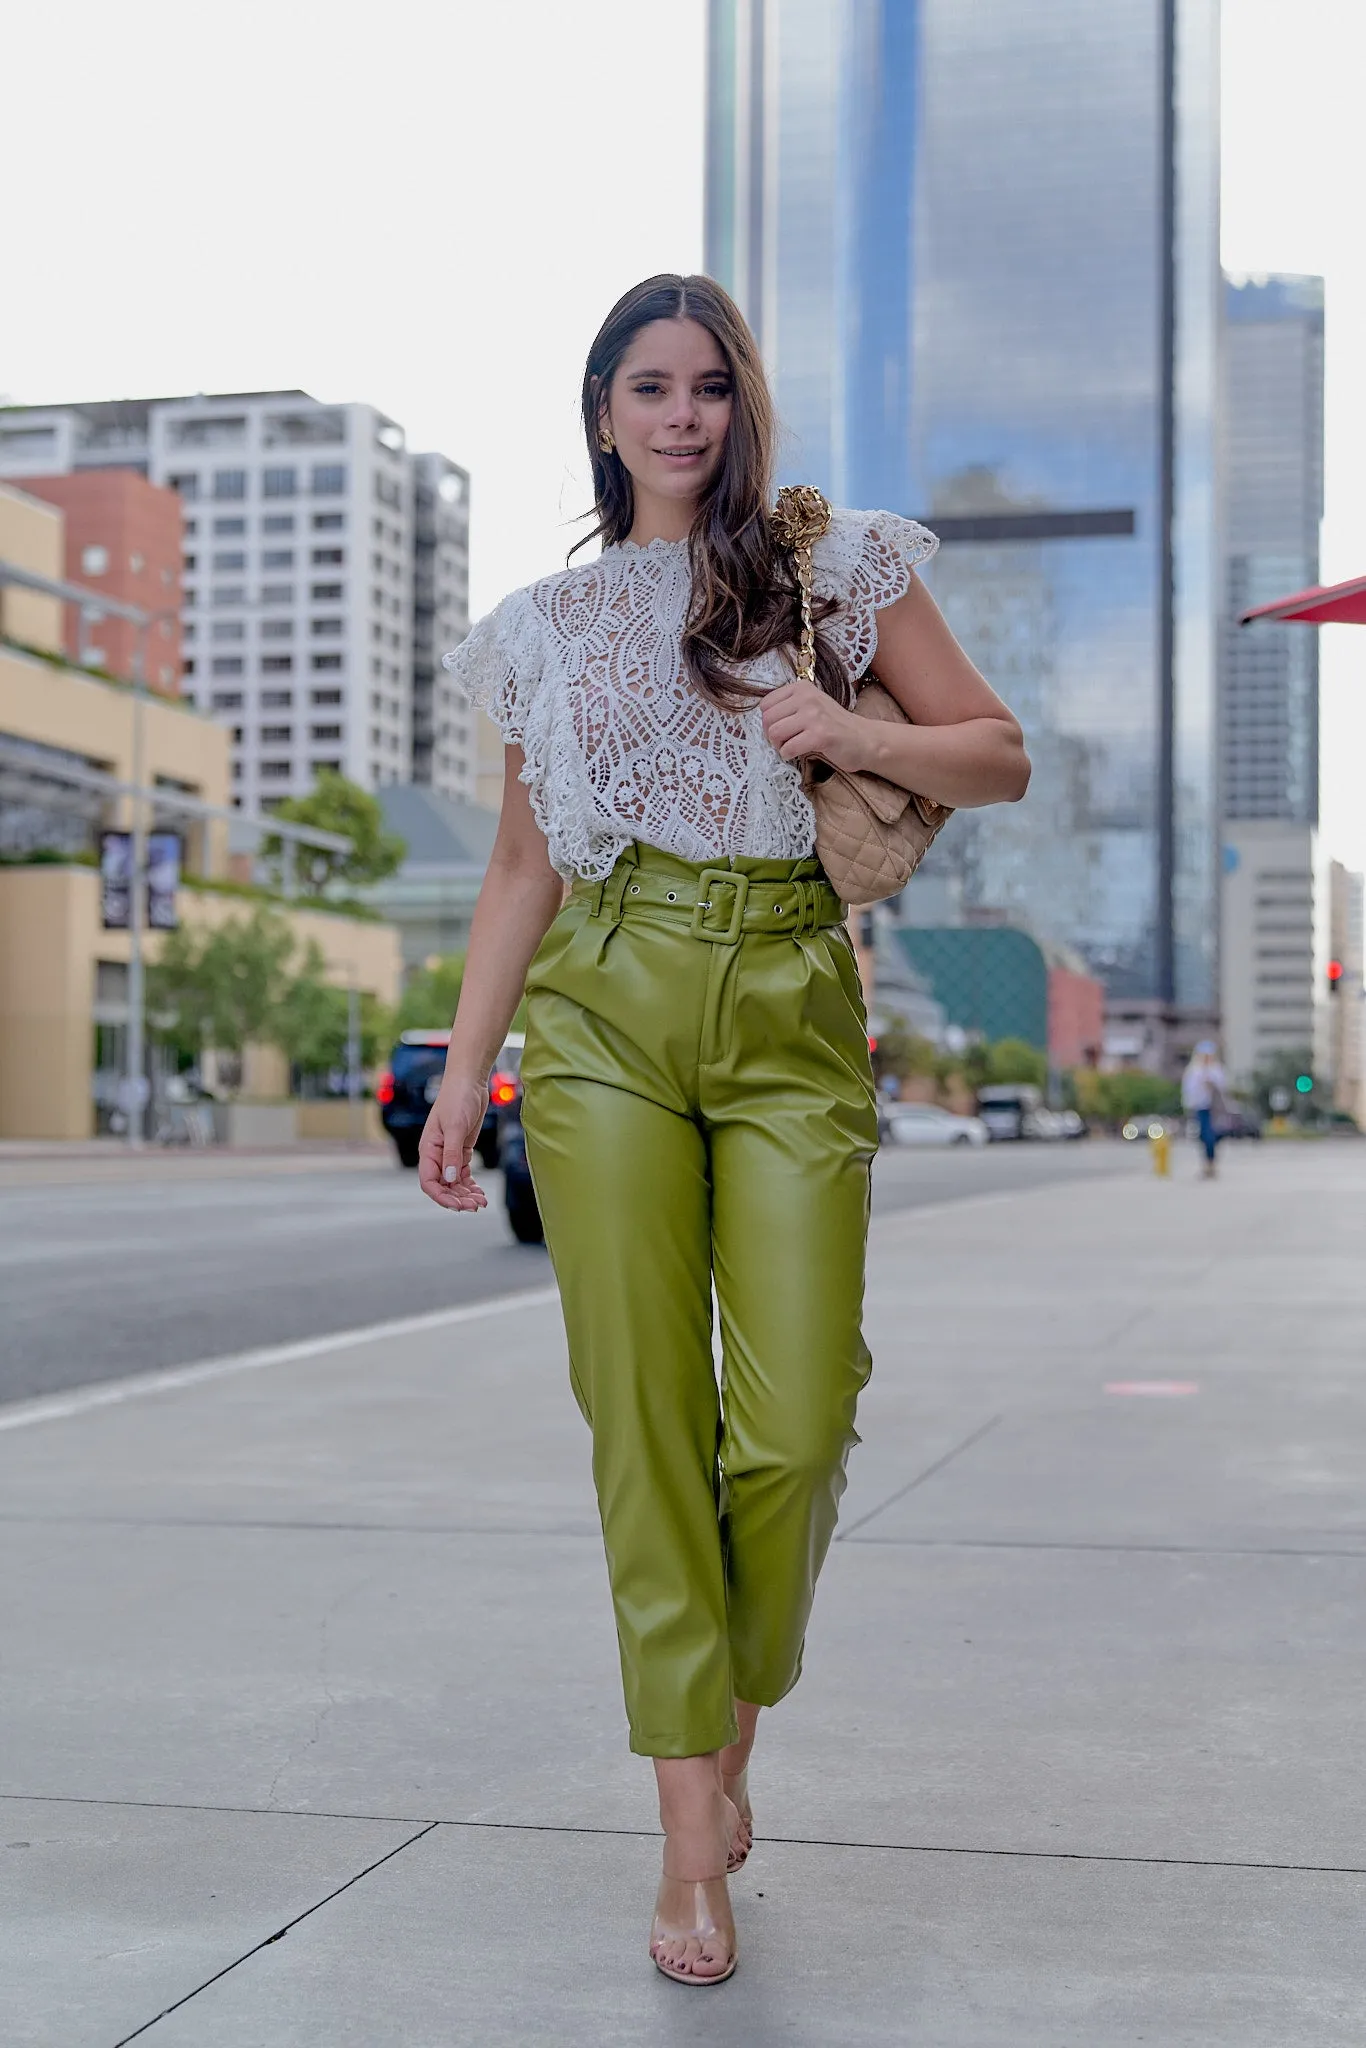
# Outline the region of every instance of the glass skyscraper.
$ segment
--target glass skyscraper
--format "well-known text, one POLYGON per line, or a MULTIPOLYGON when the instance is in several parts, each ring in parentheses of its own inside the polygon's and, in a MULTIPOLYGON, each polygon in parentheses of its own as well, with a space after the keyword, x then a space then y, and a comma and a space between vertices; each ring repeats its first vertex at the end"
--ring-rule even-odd
POLYGON ((958 864, 968 904, 1003 911, 1080 950, 1116 997, 1197 1013, 1213 1005, 1215 953, 1214 684, 1215 635, 1214 404, 1219 313, 1217 0, 1035 0, 710 0, 707 266, 744 305, 769 364, 785 429, 783 480, 813 480, 838 502, 923 517, 944 543, 927 579, 967 651, 1023 717, 1036 774, 1024 805, 956 817, 935 856, 958 864))

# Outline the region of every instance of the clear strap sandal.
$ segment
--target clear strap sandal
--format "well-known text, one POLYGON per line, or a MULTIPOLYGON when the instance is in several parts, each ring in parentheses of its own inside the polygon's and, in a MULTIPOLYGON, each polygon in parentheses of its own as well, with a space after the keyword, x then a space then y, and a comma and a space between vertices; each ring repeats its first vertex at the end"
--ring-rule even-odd
POLYGON ((725 1876, 693 1881, 673 1878, 665 1871, 650 1934, 649 1954, 657 1969, 673 1981, 692 1986, 710 1986, 726 1981, 735 1971, 738 1960, 738 1945, 725 1876), (695 1940, 703 1951, 709 1944, 723 1952, 724 1960, 720 1968, 698 1968, 702 1954, 693 1962, 675 1962, 665 1953, 668 1945, 695 1940), (667 1911, 664 1902, 666 1887, 675 1887, 675 1900, 667 1911), (686 1904, 676 1896, 681 1893, 686 1896, 686 1904))

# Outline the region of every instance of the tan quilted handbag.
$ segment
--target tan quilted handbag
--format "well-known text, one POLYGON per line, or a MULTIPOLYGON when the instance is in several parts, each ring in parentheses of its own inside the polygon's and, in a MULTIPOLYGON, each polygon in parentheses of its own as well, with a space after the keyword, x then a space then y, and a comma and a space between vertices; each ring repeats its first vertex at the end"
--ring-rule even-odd
MULTIPOLYGON (((843 901, 859 907, 897 894, 909 881, 952 809, 915 794, 870 771, 846 771, 810 758, 803 762, 803 781, 816 813, 816 852, 834 889, 843 901)), ((780 544, 792 552, 801 595, 801 635, 797 666, 797 679, 815 682, 815 642, 812 615, 812 547, 830 525, 831 505, 814 486, 787 486, 779 492, 772 522, 780 544)), ((909 723, 899 704, 871 674, 862 682, 853 708, 855 715, 893 723, 909 723)))

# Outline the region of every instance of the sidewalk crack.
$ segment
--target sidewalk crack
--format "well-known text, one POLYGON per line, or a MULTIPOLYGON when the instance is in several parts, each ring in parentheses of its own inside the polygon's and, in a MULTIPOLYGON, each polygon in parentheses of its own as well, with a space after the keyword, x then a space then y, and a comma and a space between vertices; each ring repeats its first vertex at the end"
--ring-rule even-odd
POLYGON ((200 1984, 114 2044, 114 2048, 123 2048, 189 2002, 264 1949, 282 1939, 302 1922, 433 1831, 440 1823, 433 1821, 421 1827, 416 1833, 385 1853, 222 1968, 200 1984))
POLYGON ((966 1437, 863 1516, 838 1531, 834 1540, 838 1542, 846 1539, 925 1482, 940 1472, 989 1433, 1004 1417, 998 1413, 979 1426, 966 1437))

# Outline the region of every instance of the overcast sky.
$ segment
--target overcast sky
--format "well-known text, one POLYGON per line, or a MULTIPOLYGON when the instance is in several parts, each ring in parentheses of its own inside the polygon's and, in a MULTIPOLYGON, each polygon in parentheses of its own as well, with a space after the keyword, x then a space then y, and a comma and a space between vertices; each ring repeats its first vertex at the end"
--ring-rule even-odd
MULTIPOLYGON (((352 0, 239 0, 228 10, 172 0, 42 0, 7 17, 0 183, 8 204, 0 278, 0 393, 24 401, 300 386, 325 399, 368 398, 404 423, 413 445, 440 447, 474 472, 474 609, 561 562, 587 495, 574 406, 585 346, 608 303, 641 275, 701 266, 703 0, 388 1, 381 9, 352 0)), ((1224 0, 1224 261, 1230 269, 1318 271, 1327 277, 1328 442, 1324 580, 1366 572, 1366 268, 1359 206, 1364 167, 1354 0, 1224 0)), ((1330 849, 1366 868, 1366 628, 1324 632, 1324 811, 1330 849)))

